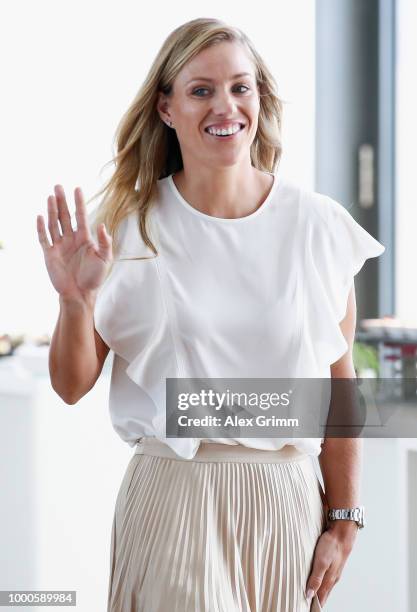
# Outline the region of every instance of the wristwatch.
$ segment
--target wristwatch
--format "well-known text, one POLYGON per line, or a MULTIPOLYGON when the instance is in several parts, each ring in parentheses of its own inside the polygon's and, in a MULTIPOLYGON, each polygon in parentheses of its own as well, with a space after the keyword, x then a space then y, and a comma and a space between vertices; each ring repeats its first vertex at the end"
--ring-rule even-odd
POLYGON ((332 521, 337 520, 351 520, 355 521, 359 529, 363 528, 365 526, 365 522, 364 518, 365 510, 364 506, 359 506, 359 507, 344 509, 337 509, 333 508, 328 510, 328 520, 332 521))

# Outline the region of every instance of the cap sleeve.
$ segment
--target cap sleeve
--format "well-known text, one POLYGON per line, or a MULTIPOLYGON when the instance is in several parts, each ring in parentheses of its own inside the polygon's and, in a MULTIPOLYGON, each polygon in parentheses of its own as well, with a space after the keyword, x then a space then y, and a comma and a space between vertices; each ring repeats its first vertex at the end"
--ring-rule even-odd
MULTIPOLYGON (((119 249, 117 255, 113 254, 113 261, 105 278, 97 292, 94 310, 94 323, 95 329, 110 349, 131 365, 135 360, 139 360, 157 343, 157 339, 165 324, 165 313, 164 304, 160 297, 159 276, 153 252, 141 239, 136 212, 132 212, 123 218, 116 232, 119 239, 119 249)), ((89 221, 93 236, 93 215, 89 221)), ((151 238, 155 239, 152 233, 151 238)))
POLYGON ((318 361, 324 365, 334 363, 345 353, 348 347, 339 325, 346 315, 348 296, 356 275, 361 269, 367 259, 379 256, 385 251, 385 247, 363 228, 352 216, 344 206, 332 198, 316 193, 315 198, 310 203, 307 219, 305 262, 306 271, 305 280, 306 291, 304 316, 308 329, 309 342, 314 348, 318 361))

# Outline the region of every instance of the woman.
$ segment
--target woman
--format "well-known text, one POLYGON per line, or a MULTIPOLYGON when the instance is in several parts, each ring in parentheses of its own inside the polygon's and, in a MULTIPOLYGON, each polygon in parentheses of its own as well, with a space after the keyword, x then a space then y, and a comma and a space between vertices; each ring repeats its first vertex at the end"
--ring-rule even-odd
POLYGON ((355 507, 359 502, 360 440, 320 438, 166 437, 165 384, 168 378, 216 378, 353 377, 352 348, 355 324, 354 276, 367 258, 379 255, 385 248, 359 226, 340 204, 321 194, 304 192, 273 172, 281 155, 280 134, 282 107, 272 75, 248 38, 239 30, 214 19, 196 19, 175 29, 163 44, 144 83, 119 126, 115 172, 102 192, 106 193, 91 228, 80 188, 75 190, 77 228, 73 231, 62 185, 48 199, 49 243, 42 215, 38 217, 38 232, 51 280, 59 294, 60 314, 49 351, 52 387, 68 403, 75 403, 94 386, 110 349, 114 354, 110 399, 111 422, 122 439, 136 448, 118 493, 112 530, 108 612, 147 611, 256 612, 320 610, 340 574, 354 543, 358 525, 352 520, 337 520, 327 524, 326 509, 355 507), (310 456, 320 456, 326 496, 314 471, 310 456))

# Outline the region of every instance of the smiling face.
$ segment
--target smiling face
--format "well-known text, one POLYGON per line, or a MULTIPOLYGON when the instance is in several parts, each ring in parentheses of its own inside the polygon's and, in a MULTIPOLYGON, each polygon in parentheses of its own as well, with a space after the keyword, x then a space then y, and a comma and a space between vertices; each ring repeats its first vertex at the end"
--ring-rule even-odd
POLYGON ((162 120, 166 122, 172 121, 180 146, 184 165, 195 166, 196 162, 215 168, 230 166, 245 159, 250 160, 250 147, 256 135, 260 104, 254 66, 243 46, 239 43, 226 41, 214 45, 203 50, 183 67, 174 81, 172 91, 168 97, 160 92, 158 102, 158 111, 162 120))

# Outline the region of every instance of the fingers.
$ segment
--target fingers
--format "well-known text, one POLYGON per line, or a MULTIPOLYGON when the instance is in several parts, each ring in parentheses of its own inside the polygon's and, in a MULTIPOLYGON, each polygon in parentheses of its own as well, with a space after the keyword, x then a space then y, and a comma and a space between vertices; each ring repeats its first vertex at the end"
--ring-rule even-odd
POLYGON ((87 213, 83 194, 81 188, 77 187, 74 191, 75 196, 76 210, 75 214, 77 223, 77 229, 84 233, 86 239, 91 239, 91 235, 87 217, 87 213))
POLYGON ((97 229, 97 234, 98 246, 97 253, 103 260, 108 261, 112 258, 112 240, 111 236, 107 234, 104 223, 100 223, 97 229))
POLYGON ((323 580, 329 567, 329 564, 320 559, 316 554, 313 561, 313 567, 309 578, 307 583, 306 590, 306 596, 307 600, 311 600, 317 593, 320 587, 322 586, 323 580))
POLYGON ((319 599, 321 605, 323 605, 327 599, 331 590, 339 579, 339 575, 334 572, 332 565, 331 565, 326 568, 325 566, 317 567, 313 572, 309 579, 306 591, 307 591, 306 596, 308 600, 311 600, 316 594, 319 599))
POLYGON ((326 576, 322 583, 320 590, 316 593, 322 606, 327 600, 330 593, 333 588, 340 578, 340 576, 336 574, 330 575, 328 577, 326 573, 326 576))
POLYGON ((51 247, 46 232, 44 219, 42 215, 38 215, 37 218, 37 226, 38 238, 41 245, 44 251, 51 247))
POLYGON ((60 231, 58 223, 58 210, 56 198, 53 196, 49 196, 47 201, 48 203, 48 227, 52 240, 53 244, 54 244, 60 241, 61 237, 60 231))
MULTIPOLYGON (((53 244, 60 242, 63 236, 68 237, 72 236, 74 232, 72 228, 71 219, 64 190, 62 185, 58 184, 54 186, 54 195, 50 195, 47 200, 48 224, 48 228, 53 244)), ((79 187, 75 189, 76 213, 77 226, 84 234, 84 239, 91 239, 90 230, 87 220, 86 207, 81 189, 79 187)), ((37 228, 39 241, 44 250, 51 246, 45 228, 45 222, 42 215, 37 215, 37 228)))
POLYGON ((64 236, 71 236, 73 232, 71 222, 71 220, 67 204, 64 190, 62 185, 55 185, 54 190, 57 203, 58 211, 58 217, 61 225, 62 231, 64 236))

